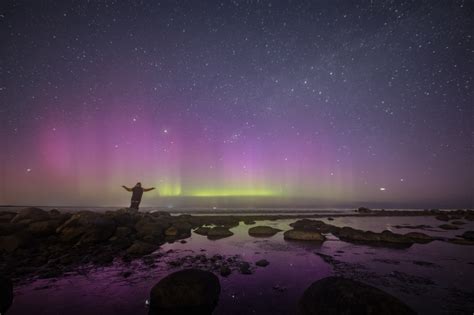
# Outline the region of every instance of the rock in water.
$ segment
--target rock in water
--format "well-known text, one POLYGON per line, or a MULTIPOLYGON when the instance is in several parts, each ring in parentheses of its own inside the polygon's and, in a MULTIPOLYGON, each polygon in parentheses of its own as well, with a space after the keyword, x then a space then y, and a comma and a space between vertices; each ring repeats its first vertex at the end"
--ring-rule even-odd
POLYGON ((439 228, 447 230, 455 230, 460 229, 457 226, 449 224, 443 224, 439 226, 439 228))
POLYGON ((463 238, 467 240, 474 241, 474 231, 468 231, 464 232, 461 236, 463 238))
POLYGON ((280 229, 272 228, 274 227, 264 226, 255 226, 257 227, 253 227, 248 230, 249 235, 256 237, 259 237, 272 236, 281 231, 280 229))
POLYGON ((0 276, 0 314, 5 314, 10 307, 12 303, 13 299, 13 287, 12 282, 8 279, 0 276))
POLYGON ((218 278, 211 272, 194 269, 187 269, 170 274, 158 282, 152 289, 150 295, 150 315, 183 314, 211 314, 217 304, 221 288, 218 278))
POLYGON ((259 260, 254 264, 260 267, 265 267, 269 265, 269 263, 266 259, 263 259, 259 260))
POLYGON ((284 234, 284 239, 287 240, 309 241, 315 241, 322 242, 326 239, 325 236, 320 233, 316 231, 298 230, 294 229, 292 230, 286 231, 284 234))
POLYGON ((337 277, 327 277, 313 283, 307 288, 299 302, 300 315, 311 315, 315 314, 322 315, 345 314, 358 314, 377 315, 382 314, 386 315, 413 314, 417 314, 401 301, 379 289, 353 280, 337 277))
POLYGON ((201 235, 207 235, 211 228, 209 227, 200 227, 195 230, 194 229, 194 233, 201 235))
POLYGON ((209 239, 218 239, 228 237, 233 235, 233 231, 232 233, 228 228, 224 227, 213 227, 215 228, 211 228, 208 232, 207 235, 209 239))

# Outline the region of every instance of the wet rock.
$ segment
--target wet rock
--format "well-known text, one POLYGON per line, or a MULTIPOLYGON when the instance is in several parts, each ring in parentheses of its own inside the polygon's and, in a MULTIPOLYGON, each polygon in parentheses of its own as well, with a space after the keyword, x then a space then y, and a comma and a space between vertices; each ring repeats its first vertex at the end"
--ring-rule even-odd
POLYGON ((468 231, 464 232, 461 236, 463 238, 467 240, 474 241, 474 231, 468 231))
POLYGON ((414 242, 411 238, 404 235, 394 233, 390 231, 386 230, 380 233, 369 231, 364 231, 347 227, 342 227, 335 235, 344 241, 348 241, 364 243, 384 244, 401 245, 410 245, 414 243, 414 242))
POLYGON ((451 224, 456 225, 463 225, 467 223, 468 222, 457 220, 453 221, 452 220, 451 224))
POLYGON ((202 235, 206 236, 210 230, 212 228, 208 227, 200 227, 195 230, 194 229, 194 233, 201 235, 202 235))
POLYGON ((332 221, 335 219, 331 217, 328 217, 327 220, 332 221))
POLYGON ((152 289, 150 295, 150 314, 212 314, 213 311, 217 304, 221 290, 219 280, 213 273, 194 269, 188 269, 173 273, 159 281, 152 289))
POLYGON ((295 229, 298 230, 312 231, 316 231, 322 233, 336 233, 340 228, 326 223, 320 220, 301 219, 289 225, 295 229))
POLYGON ((446 230, 456 230, 460 228, 454 225, 448 224, 441 224, 443 225, 439 225, 439 228, 446 230))
POLYGON ((421 266, 430 267, 434 267, 437 265, 435 264, 430 262, 424 261, 420 261, 416 260, 411 262, 413 262, 413 264, 421 266))
POLYGON ((299 302, 300 315, 311 315, 316 314, 320 315, 331 314, 371 314, 375 315, 382 314, 386 315, 397 314, 416 314, 414 311, 398 299, 379 289, 357 281, 338 277, 328 277, 312 283, 305 291, 299 302))
POLYGON ((445 214, 441 214, 439 216, 438 214, 435 218, 438 220, 443 221, 449 221, 450 219, 449 215, 445 214))
POLYGON ((326 239, 320 232, 314 231, 300 230, 292 229, 294 230, 289 230, 285 232, 284 233, 284 239, 287 240, 307 241, 311 241, 322 242, 326 239))
POLYGON ((265 267, 269 265, 269 263, 266 259, 263 259, 259 260, 254 264, 260 267, 265 267))
POLYGON ((423 233, 419 232, 411 232, 403 235, 406 237, 407 237, 416 243, 428 243, 436 239, 433 237, 423 233))
POLYGON ((207 236, 210 239, 219 239, 232 236, 234 234, 228 228, 224 227, 213 227, 208 231, 207 236))
POLYGON ((244 221, 243 221, 245 225, 252 225, 256 223, 254 220, 245 219, 244 221))
POLYGON ((34 222, 46 220, 50 219, 50 217, 49 213, 39 208, 33 207, 29 207, 27 208, 21 209, 18 213, 11 221, 11 223, 23 223, 28 224, 34 222))
POLYGON ((224 277, 226 277, 230 275, 231 274, 231 270, 228 265, 224 265, 220 267, 220 275, 224 277))
POLYGON ((127 208, 123 208, 115 211, 107 211, 105 214, 106 217, 112 219, 118 227, 119 226, 123 226, 131 228, 133 228, 137 222, 141 219, 141 215, 134 209, 127 208))
POLYGON ((141 241, 136 240, 126 251, 129 255, 141 256, 150 254, 156 250, 159 246, 141 241))
POLYGON ((248 230, 249 235, 256 237, 261 237, 272 236, 281 231, 280 229, 272 228, 274 227, 264 226, 255 226, 257 227, 253 227, 248 230))
POLYGON ((5 314, 10 307, 13 301, 13 285, 11 281, 7 278, 0 276, 0 314, 5 314))
POLYGON ((247 262, 241 262, 239 266, 239 270, 241 274, 249 275, 252 274, 251 267, 249 263, 247 262))
POLYGON ((17 214, 16 212, 4 211, 0 211, 0 223, 9 223, 17 214))

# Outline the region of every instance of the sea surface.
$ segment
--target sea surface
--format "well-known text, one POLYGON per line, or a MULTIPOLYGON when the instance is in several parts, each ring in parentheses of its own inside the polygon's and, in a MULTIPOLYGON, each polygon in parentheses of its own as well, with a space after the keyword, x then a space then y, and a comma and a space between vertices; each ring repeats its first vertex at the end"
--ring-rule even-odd
MULTIPOLYGON (((260 259, 266 259, 271 263, 266 267, 253 266, 253 275, 244 275, 235 270, 229 277, 219 277, 222 289, 219 302, 214 314, 296 314, 298 301, 304 290, 314 281, 335 274, 354 278, 375 286, 399 298, 421 314, 471 314, 474 310, 474 251, 472 247, 437 241, 426 244, 417 244, 405 249, 357 245, 341 241, 331 235, 321 245, 304 242, 285 241, 281 232, 272 237, 256 238, 248 235, 248 228, 257 225, 266 225, 285 230, 291 229, 292 220, 258 221, 252 225, 242 224, 230 229, 235 234, 231 237, 213 241, 195 233, 183 243, 177 242, 164 244, 156 253, 157 259, 151 266, 138 259, 127 265, 117 260, 112 266, 89 269, 85 273, 65 275, 57 279, 39 279, 16 287, 14 303, 9 315, 32 314, 120 314, 125 315, 148 314, 146 302, 151 288, 167 274, 192 265, 174 266, 170 263, 181 257, 200 255, 208 257, 218 254, 227 257, 236 256, 253 264, 260 259), (316 252, 332 256, 337 264, 327 264, 316 252), (132 274, 126 278, 122 275, 125 270, 132 274)), ((395 228, 395 225, 428 225, 433 228, 418 231, 434 236, 453 237, 474 228, 474 222, 469 222, 455 231, 447 231, 437 228, 442 222, 432 217, 337 217, 332 221, 323 220, 327 223, 339 226, 351 226, 359 229, 377 231, 390 230, 401 234, 418 230, 404 228, 395 228)))

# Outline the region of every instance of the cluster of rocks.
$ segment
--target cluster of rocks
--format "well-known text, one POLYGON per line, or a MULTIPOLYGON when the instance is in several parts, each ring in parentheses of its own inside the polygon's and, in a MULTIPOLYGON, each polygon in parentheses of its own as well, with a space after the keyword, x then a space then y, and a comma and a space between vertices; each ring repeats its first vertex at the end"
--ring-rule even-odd
MULTIPOLYGON (((220 274, 222 276, 226 277, 232 274, 232 272, 238 272, 247 275, 252 274, 255 268, 252 264, 246 261, 242 260, 240 256, 236 255, 230 256, 218 255, 207 256, 204 254, 197 255, 188 255, 171 260, 167 262, 170 267, 175 268, 192 268, 209 271, 220 274)), ((255 266, 261 267, 265 267, 269 265, 269 261, 262 259, 255 262, 255 266)))
MULTIPOLYGON (((379 289, 357 281, 340 277, 327 277, 312 283, 304 292, 299 302, 299 314, 306 315, 323 314, 416 314, 413 310, 395 297, 379 289)), ((149 315, 162 314, 211 314, 218 303, 221 290, 219 279, 211 272, 194 269, 186 269, 171 274, 163 278, 151 289, 149 303, 149 315)))

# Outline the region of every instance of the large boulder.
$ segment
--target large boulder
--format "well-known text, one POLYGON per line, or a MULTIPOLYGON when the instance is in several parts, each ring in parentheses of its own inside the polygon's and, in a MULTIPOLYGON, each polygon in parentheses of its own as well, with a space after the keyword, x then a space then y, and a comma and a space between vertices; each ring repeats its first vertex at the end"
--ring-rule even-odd
POLYGON ((396 298, 377 288, 353 280, 337 277, 328 277, 312 283, 305 291, 299 302, 299 311, 301 315, 309 315, 358 314, 377 315, 381 314, 388 315, 416 314, 412 309, 396 298))
POLYGON ((5 314, 10 307, 13 301, 13 286, 12 282, 8 279, 3 277, 4 276, 0 276, 0 314, 5 314))
POLYGON ((4 211, 0 211, 0 223, 6 223, 11 221, 17 214, 16 212, 4 211))
POLYGON ((117 226, 125 226, 131 228, 133 228, 137 222, 141 219, 141 215, 137 213, 136 209, 124 208, 114 211, 108 211, 104 214, 110 219, 114 220, 117 226))
POLYGON ((428 243, 436 239, 433 237, 423 233, 419 232, 412 232, 404 234, 405 237, 407 237, 416 243, 428 243))
POLYGON ((323 233, 336 233, 340 228, 326 223, 320 220, 301 219, 289 225, 293 227, 293 228, 297 230, 316 231, 323 233))
POLYGON ((57 233, 59 234, 61 241, 65 242, 74 243, 78 242, 83 243, 96 243, 108 240, 114 233, 116 228, 116 224, 114 220, 104 215, 95 212, 87 211, 81 211, 76 213, 68 220, 57 229, 57 233))
POLYGON ((326 239, 324 235, 317 231, 302 230, 292 229, 294 230, 289 230, 285 232, 284 233, 284 239, 287 240, 307 241, 311 241, 322 242, 326 239))
POLYGON ((232 236, 233 234, 227 227, 223 227, 219 226, 218 227, 214 227, 209 230, 207 234, 207 237, 214 240, 232 236))
POLYGON ((200 227, 193 231, 193 232, 197 234, 207 236, 208 232, 212 229, 209 227, 200 227))
POLYGON ((49 213, 39 208, 33 207, 29 207, 27 208, 21 209, 18 213, 11 221, 11 223, 21 223, 28 224, 34 222, 46 220, 50 219, 50 217, 49 213))
POLYGON ((5 235, 9 235, 21 230, 25 228, 26 225, 24 224, 10 223, 0 223, 0 236, 5 235))
POLYGON ((180 314, 211 314, 217 304, 221 290, 218 278, 211 272, 193 269, 187 269, 170 274, 158 282, 152 289, 150 295, 150 309, 149 314, 171 315, 180 314))
POLYGON ((253 227, 248 230, 249 235, 256 237, 263 237, 272 236, 281 231, 280 229, 272 228, 274 227, 264 226, 255 226, 257 227, 253 227))

